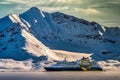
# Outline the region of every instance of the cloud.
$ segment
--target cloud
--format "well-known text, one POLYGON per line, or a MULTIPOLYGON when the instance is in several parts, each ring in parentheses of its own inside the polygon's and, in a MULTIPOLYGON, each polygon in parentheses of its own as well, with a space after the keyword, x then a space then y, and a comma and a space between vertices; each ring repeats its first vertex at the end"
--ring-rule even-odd
POLYGON ((81 17, 88 20, 94 20, 98 22, 102 23, 107 21, 107 25, 108 23, 112 23, 111 18, 114 21, 119 21, 116 23, 120 24, 120 20, 119 22, 120 16, 119 17, 120 11, 120 0, 1 0, 0 2, 1 6, 0 4, 0 10, 2 10, 2 12, 0 12, 0 16, 4 16, 8 14, 15 13, 21 13, 25 11, 34 6, 38 7, 41 10, 49 12, 53 12, 57 11, 62 12, 73 15, 74 16, 81 18, 81 17))
POLYGON ((78 12, 82 12, 88 15, 96 15, 101 14, 101 12, 95 9, 91 8, 83 9, 75 8, 75 11, 78 12))
POLYGON ((45 11, 52 12, 63 11, 68 10, 68 7, 39 7, 40 10, 45 11))
POLYGON ((23 4, 27 2, 23 0, 6 0, 6 2, 13 3, 19 3, 23 4))
MULTIPOLYGON (((73 3, 78 2, 76 3, 81 3, 81 0, 56 0, 57 1, 61 3, 73 3)), ((54 1, 56 1, 54 0, 52 0, 54 1)))
POLYGON ((0 4, 12 4, 9 2, 0 2, 0 4))
POLYGON ((86 15, 87 14, 91 14, 89 15, 93 14, 92 15, 98 14, 102 13, 101 12, 95 9, 89 8, 85 10, 86 15))
POLYGON ((13 4, 15 4, 27 6, 34 6, 39 4, 43 2, 41 1, 40 3, 40 0, 6 0, 6 2, 13 4))

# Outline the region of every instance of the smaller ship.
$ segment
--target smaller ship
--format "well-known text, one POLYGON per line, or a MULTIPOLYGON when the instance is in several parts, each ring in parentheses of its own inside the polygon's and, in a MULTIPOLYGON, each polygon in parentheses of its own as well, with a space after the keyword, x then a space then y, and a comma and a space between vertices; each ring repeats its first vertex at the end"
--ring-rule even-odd
POLYGON ((90 58, 84 58, 84 57, 79 61, 69 62, 65 60, 63 61, 59 61, 55 63, 57 64, 52 64, 54 65, 43 67, 46 69, 44 70, 51 71, 103 71, 103 69, 96 63, 90 60, 88 59, 90 58))

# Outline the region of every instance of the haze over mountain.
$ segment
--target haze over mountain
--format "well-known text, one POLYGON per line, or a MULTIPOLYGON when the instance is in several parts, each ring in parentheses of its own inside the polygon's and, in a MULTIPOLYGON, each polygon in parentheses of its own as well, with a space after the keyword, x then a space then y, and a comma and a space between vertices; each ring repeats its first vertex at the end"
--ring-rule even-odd
POLYGON ((76 60, 81 58, 84 56, 89 56, 96 61, 109 60, 120 60, 120 49, 119 51, 120 45, 119 47, 120 42, 119 37, 120 39, 120 31, 119 27, 109 27, 102 26, 96 22, 90 22, 86 20, 77 18, 73 16, 65 14, 60 12, 56 12, 52 13, 44 12, 35 7, 32 7, 32 8, 25 12, 21 14, 11 14, 5 17, 0 19, 0 58, 3 59, 14 59, 12 60, 22 61, 26 60, 31 59, 36 62, 50 60, 62 60, 66 57, 70 60, 76 60), (66 51, 68 52, 63 52, 66 51))

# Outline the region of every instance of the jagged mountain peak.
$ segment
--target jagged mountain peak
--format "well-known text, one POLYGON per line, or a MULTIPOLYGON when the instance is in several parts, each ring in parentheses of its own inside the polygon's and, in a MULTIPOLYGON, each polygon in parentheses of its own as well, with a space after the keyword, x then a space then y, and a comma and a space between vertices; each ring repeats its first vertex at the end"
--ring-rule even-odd
POLYGON ((36 7, 32 7, 28 10, 39 11, 41 11, 36 7))
POLYGON ((33 7, 31 8, 22 14, 20 14, 26 17, 28 17, 31 18, 29 17, 33 18, 37 18, 37 17, 41 18, 41 19, 45 17, 44 12, 40 10, 36 7, 33 7))
POLYGON ((32 7, 25 12, 23 13, 29 12, 29 14, 34 13, 39 13, 41 11, 36 7, 32 7))

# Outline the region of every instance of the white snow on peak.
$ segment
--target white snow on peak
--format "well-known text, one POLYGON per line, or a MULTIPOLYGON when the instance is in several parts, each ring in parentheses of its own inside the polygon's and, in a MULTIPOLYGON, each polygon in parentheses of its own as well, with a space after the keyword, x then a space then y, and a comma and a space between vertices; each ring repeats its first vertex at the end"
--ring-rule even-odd
POLYGON ((9 15, 9 17, 13 23, 18 23, 21 27, 25 27, 26 26, 21 20, 19 17, 20 16, 16 14, 13 14, 9 15))
POLYGON ((25 24, 26 22, 26 25, 29 29, 31 27, 30 23, 28 23, 25 19, 21 18, 22 19, 25 24))
POLYGON ((45 17, 44 13, 41 11, 40 12, 43 18, 45 17))
POLYGON ((20 23, 21 21, 17 14, 12 14, 10 15, 9 16, 9 17, 13 23, 20 23))

